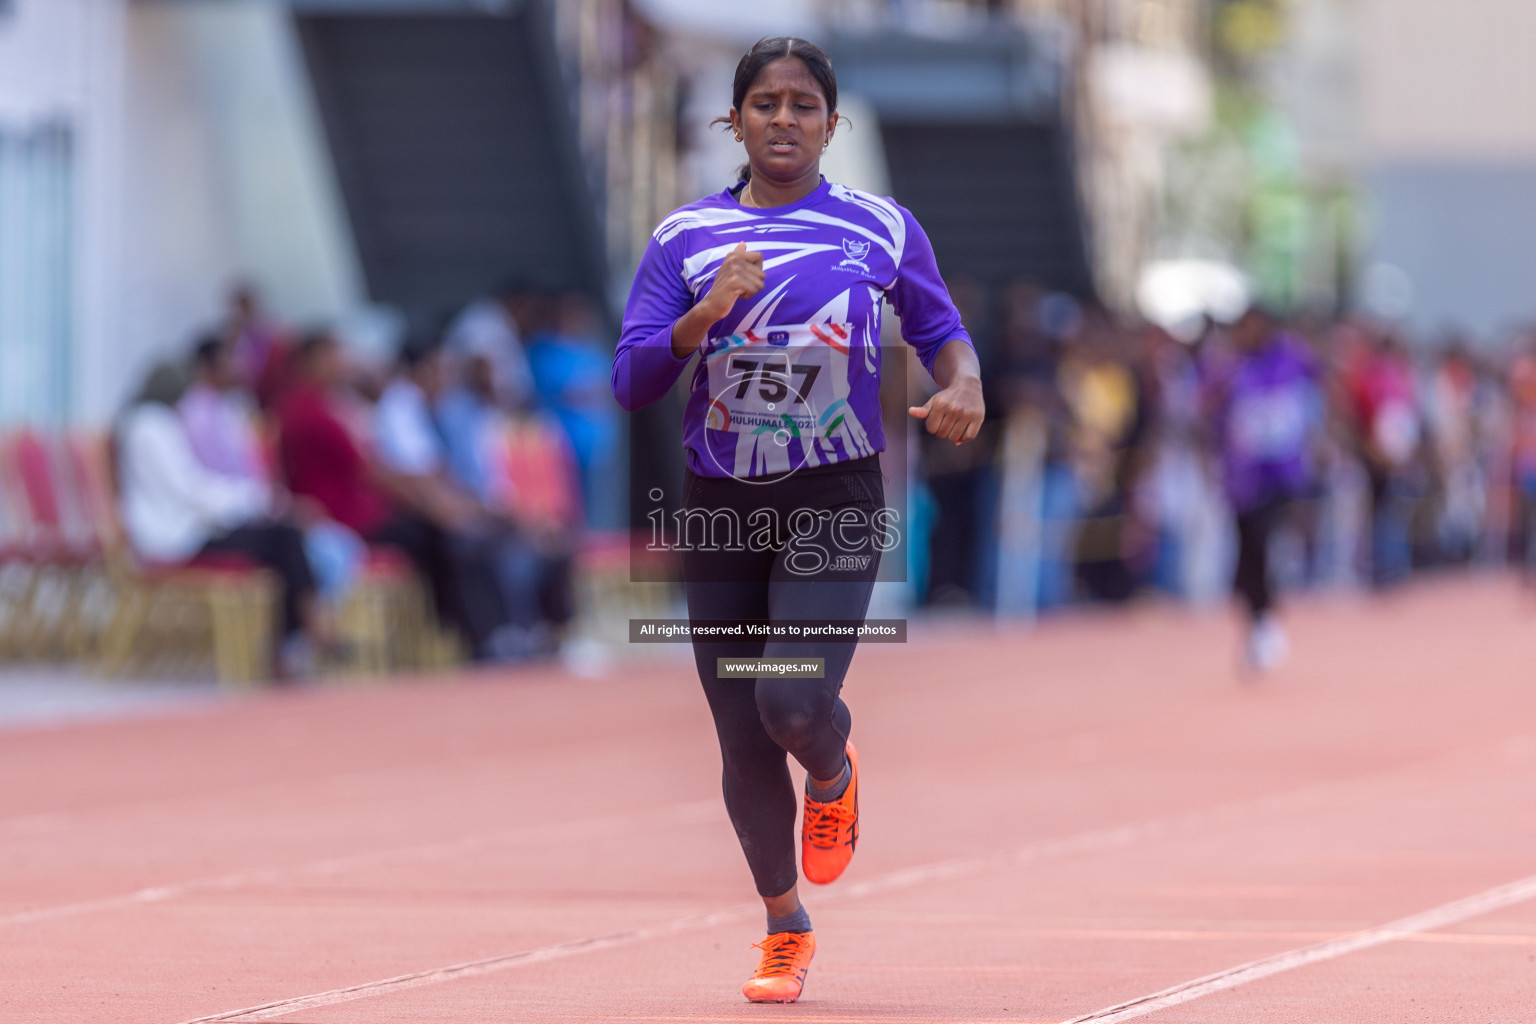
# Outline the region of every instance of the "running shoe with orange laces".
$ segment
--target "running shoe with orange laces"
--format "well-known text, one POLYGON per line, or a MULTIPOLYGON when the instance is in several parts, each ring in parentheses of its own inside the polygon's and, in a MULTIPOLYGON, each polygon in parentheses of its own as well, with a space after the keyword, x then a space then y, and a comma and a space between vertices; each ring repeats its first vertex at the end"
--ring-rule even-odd
POLYGON ((796 1001, 802 992, 810 961, 815 951, 814 932, 781 932, 769 935, 762 943, 753 943, 754 948, 763 950, 760 965, 742 989, 744 996, 751 1002, 791 1003, 796 1001))
POLYGON ((806 794, 802 830, 802 870, 806 879, 816 884, 827 884, 836 880, 843 872, 852 858, 858 837, 858 759, 854 746, 850 741, 847 745, 849 780, 843 795, 833 801, 821 802, 806 794))

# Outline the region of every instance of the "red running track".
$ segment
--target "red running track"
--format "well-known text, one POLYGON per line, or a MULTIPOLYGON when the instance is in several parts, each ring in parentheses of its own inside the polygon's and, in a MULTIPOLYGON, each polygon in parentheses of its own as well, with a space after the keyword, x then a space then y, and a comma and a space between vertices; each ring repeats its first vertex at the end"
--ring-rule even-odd
POLYGON ((847 689, 864 770, 861 850, 842 881, 807 893, 820 947, 800 1005, 769 1008, 742 1003, 737 987, 754 965, 762 915, 718 797, 718 752, 688 663, 656 664, 599 682, 545 671, 264 695, 162 717, 5 734, 0 741, 0 1009, 3 1022, 385 1024, 615 1020, 986 1021, 1268 1024, 1283 1021, 1536 1021, 1536 603, 1502 578, 1423 584, 1383 600, 1319 598, 1296 604, 1289 615, 1295 658, 1257 686, 1236 678, 1234 620, 1166 609, 1089 613, 1028 632, 929 627, 905 647, 867 646, 856 659, 847 689))

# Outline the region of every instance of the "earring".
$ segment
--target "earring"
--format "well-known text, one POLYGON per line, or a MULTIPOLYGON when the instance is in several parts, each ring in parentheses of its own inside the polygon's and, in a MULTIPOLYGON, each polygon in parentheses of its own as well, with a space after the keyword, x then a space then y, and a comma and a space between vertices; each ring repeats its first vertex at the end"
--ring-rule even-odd
POLYGON ((823 145, 822 149, 825 151, 830 145, 830 140, 827 140, 823 145))
POLYGON ((743 141, 743 135, 739 132, 735 134, 735 141, 739 143, 743 141))

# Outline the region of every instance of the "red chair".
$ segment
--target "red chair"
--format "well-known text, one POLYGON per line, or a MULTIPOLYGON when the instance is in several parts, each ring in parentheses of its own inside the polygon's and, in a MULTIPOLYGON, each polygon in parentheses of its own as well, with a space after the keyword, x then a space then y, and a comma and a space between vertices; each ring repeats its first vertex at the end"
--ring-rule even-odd
POLYGON ((56 655, 74 655, 81 652, 82 610, 93 569, 99 566, 100 554, 59 474, 57 440, 24 428, 0 441, 1 475, 12 498, 7 502, 14 537, 5 554, 10 576, 7 585, 9 631, 4 646, 12 656, 46 657, 56 655))
POLYGON ((13 442, 13 458, 21 484, 29 517, 30 539, 35 559, 56 565, 73 567, 99 560, 100 552, 89 520, 82 514, 78 496, 70 486, 71 481, 61 472, 64 445, 59 438, 48 438, 28 429, 17 435, 13 442))
POLYGON ((0 435, 0 658, 9 659, 26 654, 33 631, 30 622, 35 600, 34 594, 35 582, 28 536, 30 516, 22 484, 12 457, 15 441, 13 435, 0 435))

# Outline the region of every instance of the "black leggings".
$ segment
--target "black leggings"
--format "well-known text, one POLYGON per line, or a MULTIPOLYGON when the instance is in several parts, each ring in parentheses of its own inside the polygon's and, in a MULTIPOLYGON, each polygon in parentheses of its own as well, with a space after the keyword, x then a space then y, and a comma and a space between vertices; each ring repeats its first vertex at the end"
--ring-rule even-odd
POLYGON ((1283 499, 1272 497, 1251 509, 1237 514, 1238 550, 1233 589, 1244 599, 1251 620, 1255 621, 1272 610, 1274 602, 1269 555, 1270 540, 1281 518, 1286 504, 1283 499))
POLYGON ((245 555, 261 565, 274 571, 282 581, 283 635, 287 636, 301 629, 303 602, 315 593, 316 584, 306 552, 303 533, 298 527, 286 522, 257 522, 240 526, 219 537, 209 540, 201 550, 206 553, 233 552, 245 555))
MULTIPOLYGON (((694 621, 864 620, 879 563, 877 512, 884 506, 883 487, 877 456, 829 467, 815 467, 767 484, 686 475, 680 543, 689 616, 694 621), (771 515, 780 528, 776 537, 767 536, 771 515)), ((794 826, 799 803, 786 760, 787 752, 813 777, 827 780, 841 774, 852 719, 839 693, 858 640, 823 639, 807 642, 766 639, 694 639, 692 650, 721 745, 725 804, 761 896, 778 896, 797 883, 794 826), (720 677, 717 658, 823 658, 824 678, 720 677)))

